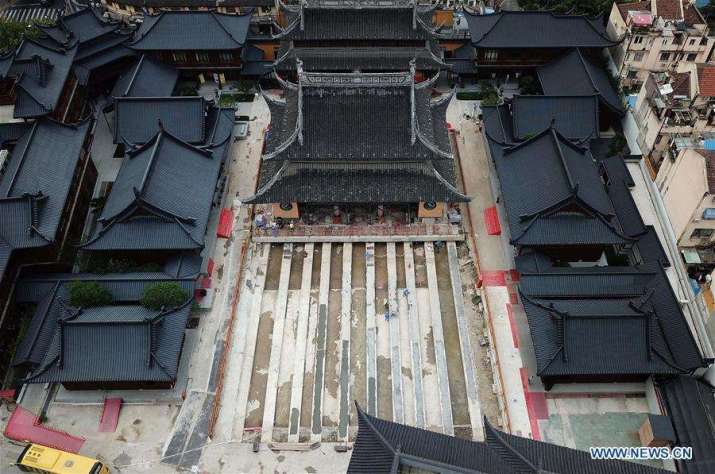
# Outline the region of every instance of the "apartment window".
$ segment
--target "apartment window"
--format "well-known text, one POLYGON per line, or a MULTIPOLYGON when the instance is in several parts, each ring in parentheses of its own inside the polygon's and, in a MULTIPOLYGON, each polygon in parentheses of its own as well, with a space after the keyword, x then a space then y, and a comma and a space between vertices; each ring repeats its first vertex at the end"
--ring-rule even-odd
POLYGON ((633 43, 636 44, 642 44, 644 39, 644 37, 638 35, 634 37, 633 43))
POLYGON ((639 51, 634 54, 633 60, 636 62, 640 62, 643 60, 645 53, 641 51, 639 51))
POLYGON ((664 52, 660 54, 660 61, 668 61, 670 58, 670 53, 666 52, 664 52))
POLYGON ((498 59, 498 51, 496 50, 487 50, 485 53, 485 59, 488 60, 493 61, 498 59))
POLYGON ((690 38, 689 43, 690 46, 695 45, 696 39, 691 39, 690 38))
POLYGON ((702 37, 700 43, 700 45, 706 45, 708 41, 707 37, 702 37))
POLYGON ((695 228, 697 229, 694 229, 690 237, 690 238, 695 239, 704 238, 708 238, 712 236, 714 231, 713 229, 699 228, 695 228))
POLYGON ((627 77, 630 79, 635 79, 637 76, 637 70, 629 70, 627 74, 627 77))
POLYGON ((703 213, 703 214, 702 218, 706 220, 715 220, 715 208, 706 208, 703 213))
POLYGON ((691 53, 687 55, 687 61, 695 61, 697 57, 697 53, 691 53))

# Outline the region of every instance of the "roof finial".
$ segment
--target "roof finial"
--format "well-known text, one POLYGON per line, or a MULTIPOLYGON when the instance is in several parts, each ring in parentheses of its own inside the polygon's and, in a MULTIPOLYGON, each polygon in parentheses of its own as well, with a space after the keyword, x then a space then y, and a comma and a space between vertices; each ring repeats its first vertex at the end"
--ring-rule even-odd
POLYGON ((162 122, 161 118, 158 118, 157 121, 159 130, 163 132, 165 129, 162 122))

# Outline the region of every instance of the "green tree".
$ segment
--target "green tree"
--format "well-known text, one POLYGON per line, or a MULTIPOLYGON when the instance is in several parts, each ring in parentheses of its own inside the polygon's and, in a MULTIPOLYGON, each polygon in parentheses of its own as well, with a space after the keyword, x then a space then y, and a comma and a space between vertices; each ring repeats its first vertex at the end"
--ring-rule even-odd
POLYGON ((176 283, 170 282, 164 282, 151 285, 146 288, 143 294, 141 301, 142 306, 154 310, 160 310, 162 307, 167 308, 172 308, 177 307, 185 303, 188 298, 186 291, 176 283))
POLYGON ((111 293, 107 289, 96 282, 92 281, 75 281, 69 284, 70 300, 70 305, 77 307, 84 307, 103 306, 111 304, 113 300, 111 293))
POLYGON ((37 21, 30 23, 26 23, 5 19, 0 19, 0 51, 7 52, 15 49, 20 43, 23 37, 24 36, 33 39, 37 38, 42 34, 37 26, 39 24, 47 24, 47 21, 37 21))
POLYGON ((577 15, 596 16, 603 13, 607 18, 612 7, 613 0, 518 0, 519 5, 522 9, 530 11, 540 10, 551 11, 561 14, 567 13, 577 15))

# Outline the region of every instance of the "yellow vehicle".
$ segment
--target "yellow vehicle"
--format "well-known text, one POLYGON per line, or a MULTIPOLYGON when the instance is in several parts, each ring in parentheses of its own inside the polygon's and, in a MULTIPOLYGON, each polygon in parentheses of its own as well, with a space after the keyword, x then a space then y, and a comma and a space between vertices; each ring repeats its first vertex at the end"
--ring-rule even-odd
POLYGON ((18 459, 16 464, 19 469, 26 472, 34 472, 52 474, 108 474, 109 470, 107 466, 98 460, 52 448, 36 444, 30 444, 23 450, 18 459))

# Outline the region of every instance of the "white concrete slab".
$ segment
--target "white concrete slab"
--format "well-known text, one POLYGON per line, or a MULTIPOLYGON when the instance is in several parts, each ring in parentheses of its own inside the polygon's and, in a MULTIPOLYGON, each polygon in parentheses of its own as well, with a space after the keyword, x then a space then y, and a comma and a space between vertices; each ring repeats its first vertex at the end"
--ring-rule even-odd
POLYGON ((347 441, 348 434, 349 416, 351 400, 350 395, 350 334, 352 307, 351 308, 352 296, 352 243, 343 243, 342 270, 341 301, 340 326, 340 342, 338 346, 339 375, 339 406, 338 441, 347 441))
POLYGON ((375 248, 374 243, 370 242, 366 244, 365 258, 366 262, 366 367, 367 382, 366 386, 367 400, 367 413, 374 416, 377 414, 377 402, 378 390, 377 385, 378 381, 377 372, 377 333, 375 303, 375 260, 374 256, 375 248))
POLYGON ((314 379, 313 404, 311 420, 311 442, 317 442, 321 440, 322 436, 322 412, 325 384, 325 365, 327 334, 328 300, 330 288, 331 243, 323 243, 321 254, 320 284, 318 306, 318 314, 316 330, 315 375, 314 379))
POLYGON ((472 352, 468 326, 465 317, 464 303, 459 263, 456 246, 454 242, 447 242, 450 276, 452 285, 455 308, 455 314, 458 327, 461 353, 464 371, 468 405, 473 438, 477 439, 481 438, 483 431, 483 425, 481 409, 478 396, 478 390, 474 359, 472 352))
POLYGON ((245 339, 236 356, 237 363, 243 362, 240 374, 240 388, 237 395, 235 423, 233 433, 233 439, 240 441, 243 437, 247 412, 247 406, 258 332, 268 261, 271 245, 259 244, 254 255, 258 261, 255 275, 250 286, 251 298, 250 310, 246 324, 245 331, 237 331, 237 333, 242 334, 245 339))
POLYGON ((417 291, 415 279, 414 256, 412 245, 410 242, 404 244, 404 259, 406 286, 405 294, 407 306, 407 322, 409 338, 410 355, 414 396, 415 426, 419 428, 425 428, 425 413, 422 371, 423 373, 423 365, 421 349, 420 324, 419 315, 417 305, 417 291))
POLYGON ((307 345, 313 342, 308 340, 308 334, 310 315, 310 296, 314 249, 314 243, 307 243, 304 250, 306 254, 303 264, 296 336, 295 352, 291 390, 291 398, 289 418, 289 427, 288 442, 299 442, 301 410, 304 378, 306 366, 307 345))
POLYGON ((267 378, 261 436, 261 441, 265 443, 272 441, 278 383, 287 306, 289 281, 292 258, 292 244, 284 244, 279 283, 278 294, 273 315, 274 321, 272 336, 272 343, 267 378))
POLYGON ((400 348, 400 341, 399 320, 396 319, 399 310, 397 296, 396 250, 395 243, 387 243, 388 294, 388 321, 390 340, 390 354, 392 393, 393 415, 393 421, 404 424, 403 387, 401 371, 402 367, 400 348))
POLYGON ((437 376, 440 395, 439 400, 441 409, 443 433, 449 435, 454 435, 451 401, 446 355, 439 294, 435 262, 434 249, 432 242, 427 242, 425 245, 425 258, 428 281, 429 298, 431 321, 433 334, 435 357, 435 361, 437 369, 437 376))

